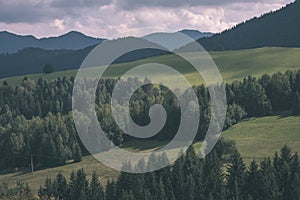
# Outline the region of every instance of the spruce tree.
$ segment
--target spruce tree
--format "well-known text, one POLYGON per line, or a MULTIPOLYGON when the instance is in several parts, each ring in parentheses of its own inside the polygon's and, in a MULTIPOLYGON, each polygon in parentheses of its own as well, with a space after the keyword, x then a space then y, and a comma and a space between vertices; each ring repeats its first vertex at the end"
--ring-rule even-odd
POLYGON ((104 200, 105 198, 104 190, 98 179, 98 178, 95 172, 93 172, 91 182, 90 180, 90 184, 88 192, 88 199, 91 200, 104 200))
POLYGON ((68 195, 68 185, 65 177, 60 173, 56 176, 56 178, 54 182, 54 196, 58 199, 67 199, 68 195))
POLYGON ((245 165, 241 156, 236 150, 231 157, 229 165, 227 172, 227 197, 228 199, 237 200, 242 200, 243 198, 243 190, 245 181, 244 179, 245 165))
POLYGON ((244 192, 245 190, 244 197, 245 197, 253 199, 259 199, 260 195, 261 183, 261 176, 258 169, 258 166, 255 160, 253 160, 250 164, 250 166, 246 173, 245 181, 245 185, 244 192))
POLYGON ((108 180, 107 182, 106 189, 106 193, 105 191, 106 196, 106 200, 118 200, 117 192, 117 188, 116 183, 112 180, 113 181, 108 180))
POLYGON ((270 158, 263 160, 260 164, 261 184, 260 183, 261 188, 259 189, 260 199, 265 200, 278 200, 280 197, 278 186, 275 175, 274 169, 271 162, 270 158))

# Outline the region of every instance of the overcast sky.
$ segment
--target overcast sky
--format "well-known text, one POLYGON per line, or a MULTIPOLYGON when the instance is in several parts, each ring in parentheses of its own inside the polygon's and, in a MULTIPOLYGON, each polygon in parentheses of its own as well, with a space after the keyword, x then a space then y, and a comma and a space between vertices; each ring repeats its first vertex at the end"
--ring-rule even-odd
POLYGON ((245 20, 279 8, 294 0, 189 0, 25 0, 0 0, 0 31, 4 30, 24 35, 31 34, 40 37, 56 36, 67 32, 73 30, 79 31, 85 34, 97 37, 109 38, 116 37, 131 30, 128 34, 135 35, 145 34, 148 32, 153 32, 153 29, 140 29, 144 27, 159 27, 158 31, 170 30, 195 29, 202 31, 219 32, 245 20))

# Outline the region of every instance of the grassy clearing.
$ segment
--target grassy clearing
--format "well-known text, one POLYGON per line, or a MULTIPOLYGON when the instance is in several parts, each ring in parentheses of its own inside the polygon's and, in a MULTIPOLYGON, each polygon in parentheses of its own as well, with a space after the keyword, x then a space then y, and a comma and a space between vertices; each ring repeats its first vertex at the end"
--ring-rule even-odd
MULTIPOLYGON (((119 172, 104 165, 97 160, 92 156, 85 156, 82 162, 78 163, 73 163, 63 166, 57 167, 36 171, 32 173, 28 171, 23 171, 19 172, 0 175, 0 184, 5 182, 11 185, 15 184, 17 180, 26 183, 28 183, 33 192, 38 192, 39 186, 44 184, 46 177, 53 178, 59 173, 61 173, 68 178, 71 172, 83 168, 87 174, 87 178, 90 179, 94 170, 99 177, 101 183, 105 185, 108 179, 114 179, 119 176, 119 172)), ((134 140, 122 146, 125 150, 136 152, 140 151, 143 152, 149 152, 153 151, 158 148, 163 146, 167 143, 164 141, 154 141, 150 142, 145 140, 134 140)), ((199 150, 201 146, 200 141, 194 144, 195 150, 199 150)))
MULTIPOLYGON (((240 123, 225 131, 222 135, 226 140, 235 140, 237 147, 247 164, 249 164, 252 159, 259 161, 266 157, 272 157, 275 151, 279 151, 282 146, 286 144, 291 148, 293 152, 297 151, 300 152, 300 116, 287 116, 271 116, 259 118, 251 118, 240 123)), ((37 171, 32 174, 28 172, 22 172, 0 175, 0 182, 6 182, 12 184, 19 180, 23 182, 27 182, 34 191, 37 191, 40 185, 44 183, 46 177, 55 177, 60 172, 68 177, 71 172, 83 168, 86 172, 89 179, 94 171, 98 174, 102 183, 105 184, 107 180, 118 177, 119 173, 116 171, 105 166, 99 162, 92 156, 83 157, 83 162, 70 164, 63 166, 37 171)), ((166 144, 166 141, 156 141, 150 142, 145 140, 133 141, 129 142, 121 147, 130 151, 152 151, 166 144)), ((197 153, 201 146, 201 142, 198 142, 193 145, 197 153)))
POLYGON ((10 185, 15 184, 18 180, 25 183, 28 183, 34 193, 38 191, 40 185, 44 184, 46 177, 53 178, 59 173, 62 173, 65 177, 69 178, 71 171, 76 171, 82 168, 85 170, 88 179, 90 179, 94 170, 99 177, 99 179, 102 184, 106 184, 108 179, 116 179, 120 173, 110 168, 105 166, 101 163, 96 160, 92 155, 84 157, 82 162, 78 163, 74 163, 58 167, 50 168, 42 170, 36 171, 34 173, 28 172, 21 172, 5 174, 0 176, 0 183, 6 182, 10 185))
POLYGON ((291 148, 293 152, 300 152, 300 116, 268 116, 270 117, 254 118, 250 119, 237 124, 231 128, 225 131, 222 135, 226 140, 231 140, 235 141, 238 149, 241 154, 244 158, 247 164, 254 159, 260 161, 266 157, 273 157, 275 151, 280 151, 281 148, 286 144, 291 148))

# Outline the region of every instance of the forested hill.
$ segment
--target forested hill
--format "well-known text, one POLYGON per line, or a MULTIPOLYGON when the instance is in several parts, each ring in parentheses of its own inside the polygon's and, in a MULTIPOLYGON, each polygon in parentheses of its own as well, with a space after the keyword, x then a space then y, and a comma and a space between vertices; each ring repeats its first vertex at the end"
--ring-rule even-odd
POLYGON ((6 77, 20 75, 35 73, 41 73, 42 69, 45 64, 50 64, 54 65, 55 71, 60 71, 78 68, 84 59, 88 54, 95 46, 91 46, 80 50, 45 50, 37 48, 27 48, 16 53, 12 54, 0 54, 0 66, 1 72, 0 77, 6 77))
POLYGON ((265 14, 258 18, 254 18, 238 25, 229 30, 220 33, 208 38, 203 38, 198 40, 201 45, 207 50, 237 50, 270 46, 279 47, 300 47, 300 22, 299 24, 300 16, 300 1, 298 0, 293 3, 289 4, 278 11, 274 11, 267 14, 265 14))
MULTIPOLYGON (((77 50, 64 50, 60 49, 56 50, 48 50, 37 48, 26 48, 15 53, 9 54, 0 54, 0 69, 1 71, 0 78, 29 74, 43 73, 42 72, 43 67, 47 64, 52 64, 54 67, 54 71, 62 71, 74 69, 78 69, 85 58, 96 45, 92 45, 83 49, 77 50)), ((133 51, 124 55, 119 57, 114 63, 124 63, 150 57, 161 55, 167 53, 163 51, 158 49, 143 49, 141 50, 133 51)), ((115 40, 116 43, 120 40, 129 40, 134 37, 124 38, 115 40)), ((136 40, 140 40, 146 42, 150 44, 151 42, 143 39, 135 38, 136 40)))

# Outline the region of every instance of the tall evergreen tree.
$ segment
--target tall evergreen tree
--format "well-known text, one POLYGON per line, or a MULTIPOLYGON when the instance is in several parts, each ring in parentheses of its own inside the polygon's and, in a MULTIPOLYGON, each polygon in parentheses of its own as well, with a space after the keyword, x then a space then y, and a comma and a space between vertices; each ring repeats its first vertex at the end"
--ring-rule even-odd
POLYGON ((246 168, 242 158, 240 154, 236 151, 235 151, 231 157, 228 169, 227 182, 227 198, 231 200, 241 200, 245 197, 243 197, 243 192, 245 181, 244 173, 246 168))
POLYGON ((56 176, 56 178, 54 182, 54 197, 55 195, 56 199, 63 200, 67 199, 68 195, 69 195, 68 193, 69 189, 68 188, 68 184, 65 177, 60 173, 56 176))
POLYGON ((272 165, 271 161, 269 158, 264 160, 260 163, 260 167, 261 181, 259 192, 260 198, 258 199, 265 200, 277 200, 280 198, 278 185, 276 179, 274 169, 272 165))
POLYGON ((98 179, 98 178, 95 172, 93 172, 91 181, 90 182, 88 194, 88 200, 105 200, 105 197, 104 190, 98 179))
POLYGON ((260 197, 261 182, 262 182, 260 173, 258 169, 258 166, 255 160, 253 160, 250 164, 249 168, 246 173, 245 178, 245 179, 244 198, 259 199, 260 197))

